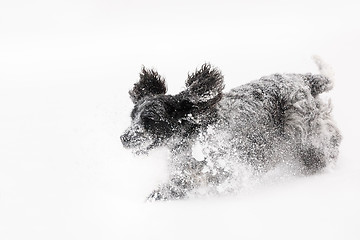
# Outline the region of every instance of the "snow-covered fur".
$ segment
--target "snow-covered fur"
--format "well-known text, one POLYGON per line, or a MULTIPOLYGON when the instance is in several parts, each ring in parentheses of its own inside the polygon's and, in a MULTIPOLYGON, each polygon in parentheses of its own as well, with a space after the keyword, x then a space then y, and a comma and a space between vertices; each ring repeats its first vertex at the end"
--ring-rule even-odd
MULTIPOLYGON (((131 114, 132 124, 120 138, 124 147, 133 149, 136 154, 143 154, 156 147, 165 146, 170 149, 171 155, 169 162, 169 181, 152 192, 148 198, 150 200, 167 200, 184 198, 205 188, 213 192, 233 192, 239 187, 245 169, 251 169, 256 174, 267 172, 279 163, 291 165, 298 164, 302 173, 311 175, 336 162, 341 136, 331 117, 331 106, 320 99, 319 94, 330 90, 333 86, 331 74, 275 74, 266 76, 236 88, 227 93, 222 92, 224 86, 222 73, 208 64, 205 64, 188 77, 185 90, 176 95, 166 95, 165 81, 156 71, 143 68, 138 82, 130 92, 130 96, 135 105, 131 114)), ((322 73, 326 73, 329 68, 320 59, 315 59, 322 73)))

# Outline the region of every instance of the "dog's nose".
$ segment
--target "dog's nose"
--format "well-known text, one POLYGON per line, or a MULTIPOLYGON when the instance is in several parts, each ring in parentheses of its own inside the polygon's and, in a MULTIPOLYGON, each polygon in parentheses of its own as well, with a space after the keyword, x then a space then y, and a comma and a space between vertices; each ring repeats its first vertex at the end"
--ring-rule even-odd
POLYGON ((123 134, 125 135, 121 135, 120 138, 121 141, 124 146, 128 145, 128 144, 130 140, 130 136, 129 138, 128 134, 123 134))

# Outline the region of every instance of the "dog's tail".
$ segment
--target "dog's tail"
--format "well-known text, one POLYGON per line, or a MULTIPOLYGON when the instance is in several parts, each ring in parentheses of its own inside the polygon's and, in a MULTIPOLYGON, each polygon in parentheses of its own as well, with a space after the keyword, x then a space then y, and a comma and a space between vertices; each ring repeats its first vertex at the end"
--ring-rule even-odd
POLYGON ((311 93, 313 96, 317 96, 321 93, 326 92, 332 89, 333 88, 333 84, 334 74, 332 68, 327 64, 318 56, 313 56, 313 59, 318 67, 320 74, 316 74, 316 75, 312 74, 308 74, 307 77, 306 81, 307 81, 311 89, 311 93))
POLYGON ((322 58, 316 55, 315 55, 312 57, 314 61, 318 67, 320 73, 331 80, 332 83, 335 75, 333 71, 332 67, 322 60, 322 58))

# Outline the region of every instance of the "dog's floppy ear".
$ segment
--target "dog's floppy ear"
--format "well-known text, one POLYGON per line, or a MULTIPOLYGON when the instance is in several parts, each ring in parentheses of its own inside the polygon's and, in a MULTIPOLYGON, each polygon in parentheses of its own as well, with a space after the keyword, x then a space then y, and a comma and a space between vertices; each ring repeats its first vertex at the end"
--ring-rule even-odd
POLYGON ((130 96, 133 102, 136 103, 143 98, 147 96, 159 95, 160 94, 165 94, 167 90, 165 82, 165 79, 160 76, 155 70, 151 69, 146 69, 143 65, 140 75, 140 80, 135 84, 134 85, 133 89, 129 91, 130 96))
POLYGON ((192 123, 189 125, 192 129, 197 126, 205 126, 217 120, 217 110, 216 105, 221 99, 223 95, 222 91, 224 87, 223 80, 223 76, 220 71, 209 64, 203 64, 200 69, 197 70, 193 73, 188 75, 188 79, 186 81, 186 89, 174 97, 177 101, 175 113, 176 119, 180 119, 180 122, 187 123, 192 123))
POLYGON ((219 102, 222 97, 222 90, 224 89, 223 76, 219 70, 213 67, 209 64, 205 63, 201 67, 200 69, 195 71, 193 74, 189 74, 186 83, 187 90, 186 91, 190 101, 196 105, 205 105, 209 108, 219 102))

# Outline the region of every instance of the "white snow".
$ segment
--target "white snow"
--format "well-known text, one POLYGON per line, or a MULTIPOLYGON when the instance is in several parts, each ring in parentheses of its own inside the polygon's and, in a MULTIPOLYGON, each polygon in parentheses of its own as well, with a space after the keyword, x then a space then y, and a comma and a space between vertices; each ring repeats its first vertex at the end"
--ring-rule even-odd
POLYGON ((81 1, 33 1, 16 0, 0 2, 0 240, 25 239, 247 239, 360 239, 360 161, 358 152, 359 118, 359 82, 360 30, 360 1, 280 1, 177 1, 81 1), (225 76, 226 90, 260 77, 277 72, 316 72, 317 68, 310 57, 315 54, 321 56, 335 71, 334 88, 330 94, 334 108, 334 115, 344 136, 339 160, 335 169, 324 174, 303 178, 281 177, 281 172, 270 173, 261 183, 248 188, 237 196, 213 197, 162 203, 144 203, 145 198, 157 184, 165 179, 167 151, 160 149, 147 156, 135 157, 121 146, 119 136, 129 126, 132 104, 127 93, 137 79, 141 66, 154 67, 166 78, 170 94, 182 90, 187 74, 205 62, 209 62, 221 69, 225 76))

